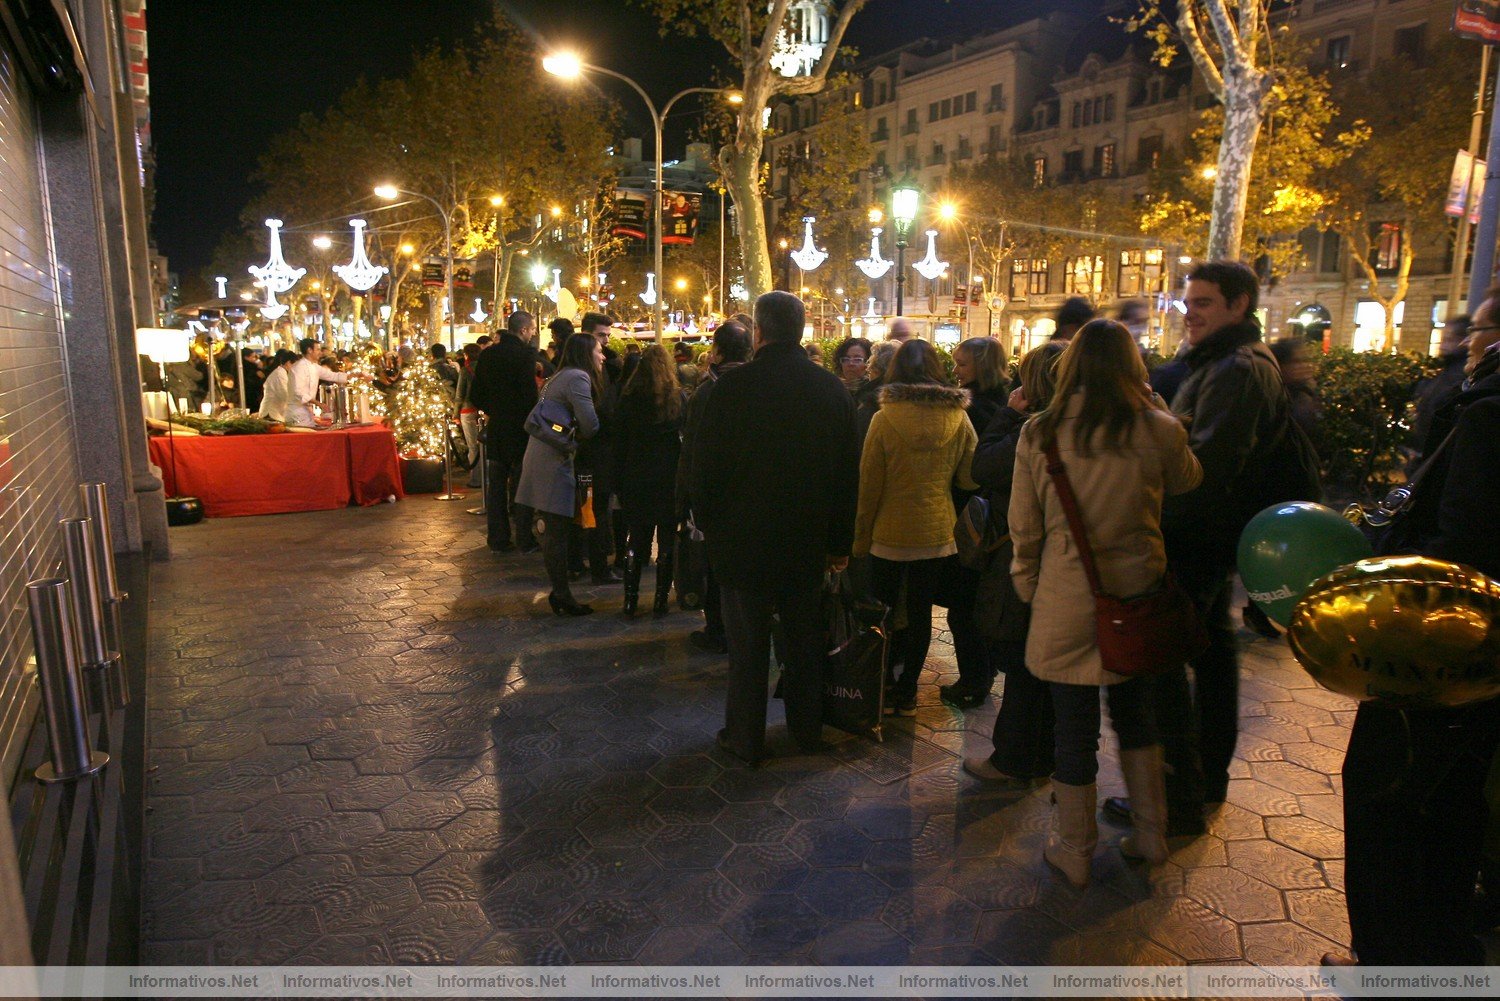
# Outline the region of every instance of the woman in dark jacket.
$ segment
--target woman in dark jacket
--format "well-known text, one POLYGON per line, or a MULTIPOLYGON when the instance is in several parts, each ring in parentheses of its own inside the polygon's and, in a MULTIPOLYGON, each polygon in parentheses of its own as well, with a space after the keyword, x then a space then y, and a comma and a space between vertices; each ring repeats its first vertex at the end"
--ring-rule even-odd
MULTIPOLYGON (((1049 687, 1025 669, 1026 608, 1015 591, 1009 573, 1011 550, 1008 544, 1000 549, 987 573, 996 575, 991 582, 1004 594, 1002 621, 1017 623, 1017 628, 1005 628, 1006 638, 989 643, 992 664, 1006 676, 993 733, 993 753, 965 759, 964 770, 993 786, 1024 790, 1053 773, 1054 741, 1052 705, 1049 687)), ((1023 356, 1019 369, 1020 385, 983 431, 975 452, 972 476, 989 503, 992 516, 1003 522, 1008 507, 1019 434, 1030 414, 1048 406, 1054 386, 1054 364, 1066 345, 1061 342, 1049 342, 1023 356)))
POLYGON ((871 422, 880 405, 879 396, 887 370, 900 344, 887 341, 877 344, 867 363, 865 383, 853 394, 856 407, 856 424, 860 442, 862 447, 871 422))
MULTIPOLYGON (((988 647, 981 635, 973 613, 979 585, 979 572, 962 566, 951 582, 948 619, 960 678, 953 684, 940 686, 940 696, 944 702, 959 709, 975 708, 985 702, 993 685, 995 672, 988 647)), ((953 351, 956 382, 971 395, 967 415, 977 435, 987 429, 993 416, 1005 406, 1009 390, 1007 358, 1000 343, 989 336, 962 341, 953 351)), ((954 488, 954 510, 961 510, 971 494, 954 488)))
POLYGON ((653 616, 666 615, 672 582, 675 541, 675 477, 681 450, 681 436, 686 410, 674 366, 664 347, 652 344, 643 351, 640 362, 622 389, 618 418, 618 440, 616 444, 616 484, 628 531, 628 553, 626 562, 623 613, 634 616, 638 602, 643 560, 650 558, 653 534, 657 545, 656 589, 653 616))

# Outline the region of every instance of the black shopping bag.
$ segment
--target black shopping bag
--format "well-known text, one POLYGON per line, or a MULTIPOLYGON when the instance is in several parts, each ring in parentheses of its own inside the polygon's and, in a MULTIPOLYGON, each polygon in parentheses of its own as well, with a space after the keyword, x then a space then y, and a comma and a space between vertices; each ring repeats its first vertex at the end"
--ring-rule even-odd
POLYGON ((708 560, 706 543, 690 517, 678 530, 674 558, 674 580, 679 606, 684 611, 695 611, 703 608, 708 578, 708 560))
POLYGON ((846 572, 840 572, 827 577, 823 595, 823 611, 826 638, 823 677, 822 717, 826 724, 851 733, 872 735, 879 739, 881 730, 887 649, 886 635, 878 623, 881 615, 858 604, 846 572))

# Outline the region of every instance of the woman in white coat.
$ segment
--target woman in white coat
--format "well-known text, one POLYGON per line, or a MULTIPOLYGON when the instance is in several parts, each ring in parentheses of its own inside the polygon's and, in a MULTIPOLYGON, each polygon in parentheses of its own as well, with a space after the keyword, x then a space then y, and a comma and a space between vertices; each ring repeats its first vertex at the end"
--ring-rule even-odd
POLYGON ((1121 746, 1121 763, 1134 814, 1134 836, 1120 846, 1126 855, 1156 863, 1166 860, 1165 807, 1161 756, 1146 681, 1104 671, 1096 643, 1093 597, 1069 525, 1048 470, 1047 448, 1055 444, 1074 491, 1105 592, 1121 597, 1137 596, 1159 588, 1167 567, 1160 522, 1163 497, 1195 488, 1203 475, 1183 427, 1147 385, 1145 368, 1128 330, 1118 322, 1100 319, 1081 327, 1057 362, 1055 392, 1048 407, 1024 427, 1018 445, 1008 519, 1014 551, 1012 577, 1020 597, 1033 606, 1026 648, 1027 670, 1051 687, 1055 721, 1054 822, 1045 860, 1077 887, 1086 884, 1098 833, 1094 812, 1101 686, 1107 694, 1111 720, 1121 746))
MULTIPOLYGON (((541 548, 552 588, 548 601, 555 614, 579 616, 593 612, 592 606, 578 603, 572 596, 568 574, 568 543, 570 526, 577 513, 578 495, 573 453, 565 453, 535 436, 527 442, 514 503, 537 511, 545 525, 541 548)), ((602 351, 599 341, 591 335, 574 334, 564 343, 557 372, 544 387, 540 398, 563 404, 571 416, 577 441, 591 438, 599 429, 597 410, 602 379, 602 351)))

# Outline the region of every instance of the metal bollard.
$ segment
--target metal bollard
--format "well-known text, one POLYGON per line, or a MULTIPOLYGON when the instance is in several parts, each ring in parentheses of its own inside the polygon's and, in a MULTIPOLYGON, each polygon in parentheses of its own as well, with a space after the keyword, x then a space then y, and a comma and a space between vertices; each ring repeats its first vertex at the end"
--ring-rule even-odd
POLYGON ((487 453, 487 445, 484 434, 486 422, 482 420, 479 425, 479 452, 478 461, 480 468, 480 505, 467 509, 467 513, 474 515, 487 515, 488 486, 487 453))
POLYGON ((113 705, 120 708, 130 701, 128 678, 124 669, 123 605, 129 595, 119 587, 112 537, 112 529, 107 500, 107 484, 100 482, 78 484, 85 518, 90 522, 96 579, 105 614, 106 633, 106 648, 117 655, 110 669, 112 676, 107 682, 113 705))
POLYGON ((28 603, 37 656, 38 672, 52 761, 40 765, 35 774, 42 783, 70 781, 95 773, 109 761, 108 755, 90 750, 85 717, 82 688, 77 668, 69 582, 60 578, 45 578, 27 584, 28 603))
POLYGON ((90 710, 106 713, 112 708, 123 708, 128 701, 128 693, 122 690, 126 683, 119 653, 109 648, 106 636, 105 615, 100 586, 101 577, 90 518, 64 519, 60 522, 78 640, 77 654, 86 684, 90 710))

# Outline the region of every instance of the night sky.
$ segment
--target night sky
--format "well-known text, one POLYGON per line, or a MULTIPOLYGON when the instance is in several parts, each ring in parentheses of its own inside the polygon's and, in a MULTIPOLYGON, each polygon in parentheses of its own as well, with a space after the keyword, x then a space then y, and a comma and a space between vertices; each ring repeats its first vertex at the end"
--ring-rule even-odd
MULTIPOLYGON (((188 283, 207 267, 222 234, 233 229, 252 192, 248 179, 268 138, 293 126, 301 114, 322 112, 361 75, 372 80, 402 75, 419 49, 467 37, 497 6, 544 43, 573 45, 595 62, 635 77, 658 101, 683 88, 707 83, 726 58, 718 44, 675 36, 660 37, 657 19, 626 0, 214 0, 152 0, 148 8, 153 136, 157 163, 156 240, 172 268, 188 283)), ((981 28, 1001 26, 1045 9, 1093 11, 1103 0, 873 0, 853 21, 847 41, 872 56, 921 36, 958 38, 981 28)), ((606 91, 619 100, 635 133, 649 135, 649 124, 635 96, 622 86, 606 91)), ((667 157, 678 155, 693 113, 691 102, 683 102, 684 118, 668 134, 667 157)))

